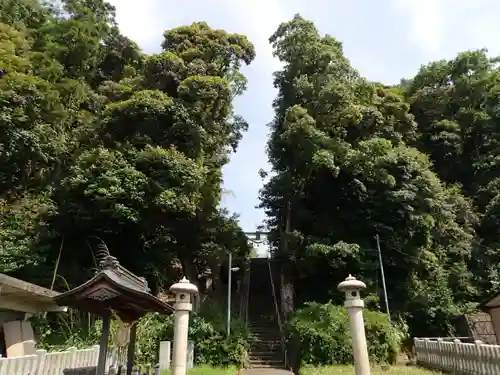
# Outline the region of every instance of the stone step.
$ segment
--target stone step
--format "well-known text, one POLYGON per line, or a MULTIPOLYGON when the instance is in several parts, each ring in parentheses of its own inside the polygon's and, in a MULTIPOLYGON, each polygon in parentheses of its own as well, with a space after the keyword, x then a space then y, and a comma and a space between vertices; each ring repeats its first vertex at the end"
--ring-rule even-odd
POLYGON ((251 331, 260 332, 272 332, 276 333, 277 332, 279 333, 280 331, 278 326, 276 325, 268 326, 270 325, 249 325, 248 327, 251 331))
POLYGON ((271 336, 273 335, 265 336, 261 336, 253 334, 252 335, 257 342, 281 342, 281 336, 277 335, 271 336))
POLYGON ((283 358, 281 357, 284 356, 280 353, 268 353, 264 355, 253 355, 251 352, 249 355, 249 360, 252 361, 270 361, 268 360, 275 361, 282 361, 283 358))
POLYGON ((258 343, 254 342, 251 346, 252 350, 257 350, 263 351, 276 350, 281 349, 281 343, 266 343, 262 342, 258 343))
POLYGON ((253 356, 257 356, 264 355, 262 356, 270 355, 274 355, 278 354, 281 355, 282 353, 282 352, 281 348, 276 348, 276 350, 263 350, 259 348, 254 348, 256 349, 250 349, 249 354, 253 356))
POLYGON ((262 329, 279 330, 279 326, 277 323, 273 322, 270 322, 266 323, 256 323, 254 324, 250 323, 248 324, 249 328, 254 329, 262 329))
POLYGON ((258 334, 270 335, 269 334, 275 335, 279 335, 281 334, 279 330, 280 329, 268 328, 255 328, 249 327, 249 330, 251 333, 258 334))
POLYGON ((256 342, 276 342, 280 343, 281 341, 281 337, 279 336, 270 336, 272 335, 266 336, 261 336, 253 334, 252 335, 252 336, 256 342))
POLYGON ((250 368, 284 368, 284 364, 283 361, 279 360, 256 360, 252 361, 253 360, 249 361, 250 368))
POLYGON ((272 347, 280 347, 281 345, 281 341, 279 340, 267 340, 257 341, 257 340, 252 343, 252 347, 263 347, 267 348, 272 347))
POLYGON ((250 354, 255 355, 270 353, 274 354, 277 353, 282 353, 282 348, 280 347, 267 348, 265 347, 251 347, 249 351, 250 354))
POLYGON ((264 338, 264 337, 253 336, 254 340, 253 342, 258 343, 280 344, 281 344, 281 338, 279 337, 268 337, 264 338))
POLYGON ((269 335, 280 336, 281 334, 281 332, 277 329, 271 328, 263 329, 257 328, 259 329, 254 329, 250 327, 249 326, 249 331, 254 334, 263 335, 269 335))
POLYGON ((249 363, 283 363, 283 361, 281 357, 250 357, 249 359, 249 363))
POLYGON ((250 331, 250 332, 254 337, 261 338, 278 339, 282 336, 281 335, 280 333, 272 332, 258 332, 250 331))
POLYGON ((251 335, 262 337, 281 337, 281 333, 279 332, 273 332, 255 331, 252 329, 249 331, 253 334, 251 335))
POLYGON ((265 352, 276 353, 281 353, 282 351, 282 347, 280 346, 266 346, 263 345, 259 346, 252 346, 249 351, 249 353, 261 353, 265 352))

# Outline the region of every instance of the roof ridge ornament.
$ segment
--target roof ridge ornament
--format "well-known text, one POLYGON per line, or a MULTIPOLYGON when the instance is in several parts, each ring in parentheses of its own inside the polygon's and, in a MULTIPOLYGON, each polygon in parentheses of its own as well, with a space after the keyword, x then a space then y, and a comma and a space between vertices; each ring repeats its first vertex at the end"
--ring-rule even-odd
POLYGON ((100 262, 100 266, 101 270, 107 269, 111 269, 115 270, 119 268, 120 265, 119 262, 116 257, 109 255, 108 255, 100 262))

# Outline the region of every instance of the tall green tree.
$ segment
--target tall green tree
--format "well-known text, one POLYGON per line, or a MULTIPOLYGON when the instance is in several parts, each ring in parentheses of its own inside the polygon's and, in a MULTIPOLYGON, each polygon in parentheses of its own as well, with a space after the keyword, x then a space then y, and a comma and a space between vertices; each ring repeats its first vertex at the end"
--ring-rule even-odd
POLYGON ((162 53, 148 56, 142 53, 135 43, 121 35, 114 20, 115 8, 101 0, 64 0, 59 8, 29 1, 19 4, 3 0, 1 7, 7 12, 0 27, 0 45, 6 52, 0 59, 7 73, 0 81, 0 151, 0 162, 8 167, 0 172, 0 198, 3 209, 0 244, 6 260, 3 270, 48 283, 57 260, 58 273, 72 284, 84 281, 95 268, 97 243, 105 242, 113 255, 135 272, 148 277, 153 286, 161 287, 182 272, 194 282, 213 271, 229 252, 245 256, 250 251, 235 217, 218 208, 221 196, 222 168, 229 160, 248 125, 233 109, 232 100, 246 88, 246 80, 239 70, 241 64, 250 64, 255 56, 254 47, 245 36, 214 29, 202 22, 165 31, 162 53), (13 266, 8 266, 9 259, 17 259, 13 266))
POLYGON ((477 226, 478 237, 471 263, 480 292, 484 296, 500 288, 500 254, 497 213, 499 200, 500 156, 500 137, 497 130, 499 122, 498 108, 500 99, 500 70, 497 58, 490 58, 485 49, 460 53, 455 59, 435 61, 422 68, 406 87, 406 94, 413 113, 418 123, 418 138, 415 144, 420 150, 430 155, 435 172, 447 183, 460 184, 465 195, 472 199, 480 216, 480 221, 477 226))
POLYGON ((330 36, 320 36, 314 24, 297 15, 293 20, 282 24, 270 39, 276 55, 284 64, 284 69, 275 73, 275 84, 279 92, 274 104, 276 114, 271 124, 271 134, 268 146, 273 175, 262 191, 262 206, 269 216, 268 225, 274 233, 275 252, 288 266, 285 272, 295 284, 299 300, 338 298, 334 286, 349 273, 358 274, 367 281, 373 293, 378 290, 379 270, 374 238, 378 234, 381 238, 391 306, 395 314, 407 315, 414 333, 427 334, 447 331, 447 325, 475 295, 468 266, 476 218, 469 202, 455 187, 447 188, 433 171, 428 157, 409 145, 417 138, 417 124, 402 90, 368 82, 353 69, 343 53, 341 43, 330 36), (319 280, 331 287, 317 288, 319 280))

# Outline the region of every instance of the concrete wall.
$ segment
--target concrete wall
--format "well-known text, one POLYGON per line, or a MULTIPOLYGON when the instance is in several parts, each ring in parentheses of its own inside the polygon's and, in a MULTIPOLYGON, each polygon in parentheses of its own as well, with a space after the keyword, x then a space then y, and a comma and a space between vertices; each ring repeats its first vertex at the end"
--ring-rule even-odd
POLYGON ((34 337, 34 332, 30 322, 25 320, 17 320, 3 323, 3 330, 7 357, 13 357, 29 355, 34 355, 36 351, 36 343, 34 337))
POLYGON ((4 340, 0 345, 2 352, 8 357, 22 356, 35 354, 35 341, 34 334, 30 321, 24 320, 25 316, 25 313, 12 311, 4 311, 0 311, 0 325, 2 332, 1 338, 4 340))

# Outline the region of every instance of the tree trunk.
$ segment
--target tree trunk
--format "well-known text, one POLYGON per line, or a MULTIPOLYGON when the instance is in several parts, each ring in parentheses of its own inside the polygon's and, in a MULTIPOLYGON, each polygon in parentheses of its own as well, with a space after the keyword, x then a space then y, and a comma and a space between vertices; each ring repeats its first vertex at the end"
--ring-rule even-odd
POLYGON ((211 270, 212 284, 212 290, 216 292, 219 292, 221 287, 221 278, 220 273, 221 269, 219 260, 214 259, 209 262, 210 270, 211 270))
POLYGON ((192 283, 199 287, 200 282, 199 282, 197 269, 194 263, 194 259, 191 258, 193 257, 187 256, 179 256, 182 265, 184 276, 192 283))
POLYGON ((285 226, 284 235, 282 234, 282 250, 284 254, 283 259, 283 265, 281 275, 281 286, 280 291, 282 302, 282 311, 284 312, 284 316, 287 317, 294 312, 294 298, 295 292, 294 287, 293 266, 292 262, 296 260, 295 249, 290 249, 288 237, 292 230, 291 227, 291 203, 289 199, 286 203, 285 220, 285 226))

